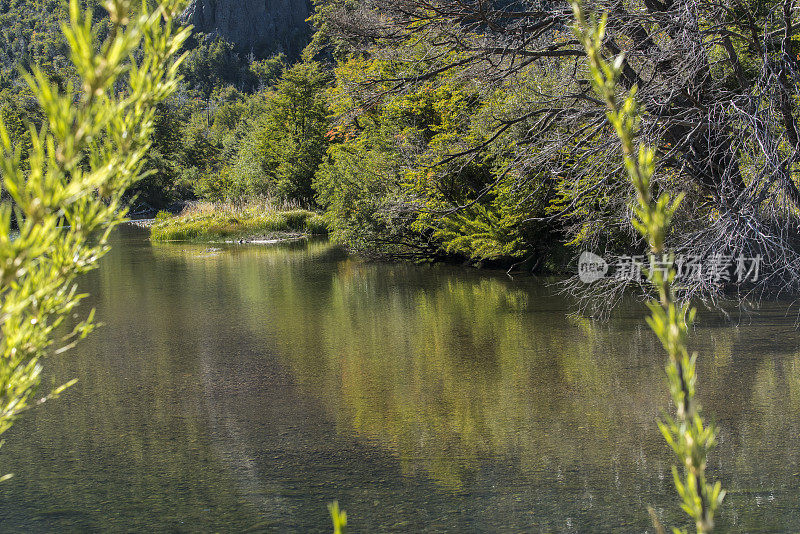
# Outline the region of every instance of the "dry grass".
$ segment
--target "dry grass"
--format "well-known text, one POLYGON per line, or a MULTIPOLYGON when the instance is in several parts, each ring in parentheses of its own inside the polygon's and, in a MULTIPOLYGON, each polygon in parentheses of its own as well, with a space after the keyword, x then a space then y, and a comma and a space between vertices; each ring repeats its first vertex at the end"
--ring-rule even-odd
POLYGON ((326 222, 322 216, 311 211, 284 204, 278 205, 268 200, 255 200, 245 204, 200 202, 189 205, 180 215, 172 216, 159 214, 151 228, 151 239, 155 241, 206 241, 218 239, 235 239, 261 237, 275 238, 291 234, 326 235, 328 231, 326 222))

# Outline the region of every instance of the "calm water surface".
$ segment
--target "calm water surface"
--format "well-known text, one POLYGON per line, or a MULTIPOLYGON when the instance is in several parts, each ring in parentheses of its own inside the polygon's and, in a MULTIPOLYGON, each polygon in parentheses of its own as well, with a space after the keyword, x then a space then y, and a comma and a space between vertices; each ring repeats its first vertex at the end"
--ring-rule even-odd
MULTIPOLYGON (((49 380, 61 383, 76 376, 80 382, 61 398, 26 415, 4 437, 0 468, 17 476, 0 487, 0 532, 329 532, 326 503, 336 498, 347 511, 353 532, 652 532, 646 506, 653 506, 666 525, 685 524, 672 489, 670 456, 654 422, 668 403, 662 353, 641 321, 638 304, 617 312, 610 324, 566 317, 572 306, 539 282, 459 269, 359 263, 324 243, 276 247, 237 247, 213 251, 204 246, 150 245, 142 231, 124 228, 116 234, 113 252, 83 281, 103 326, 71 353, 47 361, 49 380)), ((719 523, 722 532, 780 532, 800 530, 800 335, 783 305, 773 304, 733 326, 704 312, 693 343, 701 355, 701 399, 721 428, 720 442, 710 469, 729 491, 719 523)))

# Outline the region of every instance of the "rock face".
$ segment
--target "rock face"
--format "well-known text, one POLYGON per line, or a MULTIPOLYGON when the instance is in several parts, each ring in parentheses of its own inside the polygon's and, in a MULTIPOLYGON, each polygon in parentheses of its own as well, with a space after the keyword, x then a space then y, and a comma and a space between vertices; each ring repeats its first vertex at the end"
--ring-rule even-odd
POLYGON ((233 43, 241 53, 253 53, 260 58, 282 52, 292 59, 297 59, 310 38, 310 26, 305 20, 311 15, 312 9, 310 0, 192 0, 183 15, 184 22, 193 25, 196 31, 219 36, 233 43))

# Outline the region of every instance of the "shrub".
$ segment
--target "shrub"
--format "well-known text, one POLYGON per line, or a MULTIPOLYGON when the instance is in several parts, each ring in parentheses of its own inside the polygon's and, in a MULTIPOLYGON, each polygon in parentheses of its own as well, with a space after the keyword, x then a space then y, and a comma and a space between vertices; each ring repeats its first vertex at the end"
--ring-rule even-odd
POLYGON ((328 235, 328 222, 322 215, 314 214, 307 218, 305 222, 305 228, 307 232, 313 235, 328 235))
POLYGON ((290 210, 292 211, 283 212, 282 214, 286 222, 287 227, 294 229, 305 229, 305 223, 309 216, 314 214, 310 212, 305 210, 290 210))
POLYGON ((156 222, 161 222, 169 219, 173 216, 170 213, 163 210, 161 210, 156 214, 155 219, 156 222))

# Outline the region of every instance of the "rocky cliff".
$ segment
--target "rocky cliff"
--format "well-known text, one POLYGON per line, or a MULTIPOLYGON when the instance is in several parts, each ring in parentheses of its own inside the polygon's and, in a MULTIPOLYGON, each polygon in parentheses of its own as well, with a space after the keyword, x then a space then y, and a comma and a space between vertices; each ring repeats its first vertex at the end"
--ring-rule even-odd
POLYGON ((183 15, 184 23, 193 24, 195 31, 217 35, 231 42, 243 53, 253 52, 256 56, 263 57, 282 52, 292 60, 298 57, 310 38, 310 26, 305 20, 310 16, 312 8, 310 0, 192 0, 183 15))

